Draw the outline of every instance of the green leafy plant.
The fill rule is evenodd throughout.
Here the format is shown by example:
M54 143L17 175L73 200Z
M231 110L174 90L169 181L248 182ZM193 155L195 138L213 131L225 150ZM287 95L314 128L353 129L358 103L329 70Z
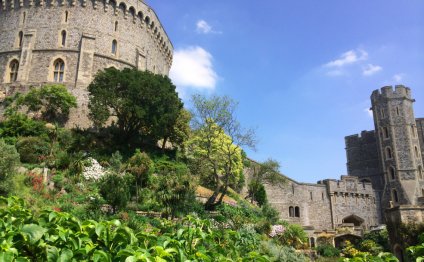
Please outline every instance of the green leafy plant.
M18 139L16 146L16 148L20 156L21 161L27 163L40 163L44 161L48 157L50 150L50 146L49 142L44 139L40 137L23 137Z

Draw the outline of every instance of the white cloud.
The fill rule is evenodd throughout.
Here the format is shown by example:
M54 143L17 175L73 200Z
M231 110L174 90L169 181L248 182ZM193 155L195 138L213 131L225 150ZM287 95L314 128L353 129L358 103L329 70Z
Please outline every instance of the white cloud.
M345 72L341 70L339 70L335 69L337 70L332 70L327 72L326 74L329 76L335 76L333 77L345 75Z
M323 66L330 67L342 67L346 65L355 63L360 61L367 60L368 56L368 54L365 50L359 49L355 50L350 50L340 55L339 59L334 60L327 63Z
M364 112L366 112L369 117L373 118L373 111L369 109L371 108L366 108L365 107Z
M197 31L201 33L207 34L212 32L212 27L204 20L199 20L198 22L197 20L196 27Z
M174 51L173 64L170 73L170 77L176 86L180 88L183 87L190 87L200 89L214 89L218 78L218 74L214 71L212 62L213 56L204 49L198 46L192 46L187 48L181 49Z
M404 74L402 73L398 73L400 74L396 74L393 76L393 80L398 83L399 83L403 80Z
M362 72L364 76L370 76L382 70L383 68L381 66L369 64L367 65L363 68Z

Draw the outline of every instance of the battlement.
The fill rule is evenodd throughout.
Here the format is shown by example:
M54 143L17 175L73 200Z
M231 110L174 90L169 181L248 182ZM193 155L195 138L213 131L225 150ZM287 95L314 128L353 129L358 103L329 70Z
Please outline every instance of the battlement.
M393 90L393 86L385 86L383 87L379 90L375 90L373 91L371 96L371 100L374 101L384 98L401 98L412 99L411 92L410 88L406 87L402 85L396 85L394 89Z
M324 180L323 183L327 184L329 192L338 192L351 193L365 195L372 195L374 194L374 190L372 186L372 183L367 181L360 181L358 177L354 176L352 176L342 175L340 180L328 179Z
M105 13L109 13L113 16L122 16L129 22L138 23L141 29L145 27L156 44L157 47L167 60L170 67L172 63L173 46L166 32L162 26L154 10L143 1L141 0L57 0L0 0L0 15L12 11L25 10L31 8L42 8L46 9L59 8L73 8L78 7L98 9L103 9Z
M365 130L360 133L361 134L356 134L348 136L345 137L345 141L346 147L350 147L355 146L359 144L370 143L375 142L375 132L374 130L368 131Z

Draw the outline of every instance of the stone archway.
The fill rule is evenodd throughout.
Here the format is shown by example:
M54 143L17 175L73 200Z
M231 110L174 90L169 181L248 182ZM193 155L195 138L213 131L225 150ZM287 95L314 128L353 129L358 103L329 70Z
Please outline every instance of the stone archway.
M360 226L364 223L364 219L363 219L360 217L356 215L352 214L353 215L348 216L344 218L343 218L342 222L345 223L349 223L354 224L355 227L359 227Z
M344 247L346 241L348 241L352 244L355 245L359 243L361 241L362 237L359 236L354 234L343 234L336 236L334 239L334 245L335 247L340 249Z

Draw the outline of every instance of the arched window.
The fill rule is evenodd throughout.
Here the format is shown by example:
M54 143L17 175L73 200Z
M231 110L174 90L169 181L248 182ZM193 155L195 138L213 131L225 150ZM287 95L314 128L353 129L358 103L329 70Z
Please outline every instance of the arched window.
M310 239L310 247L313 248L315 247L315 240L312 236Z
M18 60L15 59L11 61L9 66L10 72L10 77L9 81L11 82L15 82L17 79L19 67L19 63Z
M300 209L297 205L295 208L295 217L300 217Z
M115 33L117 30L118 32L118 21L115 21L114 28Z
M393 201L396 203L399 201L398 194L396 190L394 188L392 191L393 197Z
M63 60L59 58L60 59L55 60L54 64L53 80L56 82L63 82L64 80L64 76L65 64Z
M390 166L388 169L389 176L391 180L395 180L396 177L395 170L394 168Z
M390 147L387 147L386 150L386 159L392 159L392 151Z
M63 48L66 44L66 40L67 34L65 30L62 30L61 35L61 45Z
M114 40L112 42L112 50L111 50L113 55L116 55L118 46L117 47L117 42L118 41Z
M23 33L21 30L18 35L18 47L21 48L22 48L23 40Z
M295 213L294 215L294 208L295 207L291 206L289 208L289 217L294 217Z

